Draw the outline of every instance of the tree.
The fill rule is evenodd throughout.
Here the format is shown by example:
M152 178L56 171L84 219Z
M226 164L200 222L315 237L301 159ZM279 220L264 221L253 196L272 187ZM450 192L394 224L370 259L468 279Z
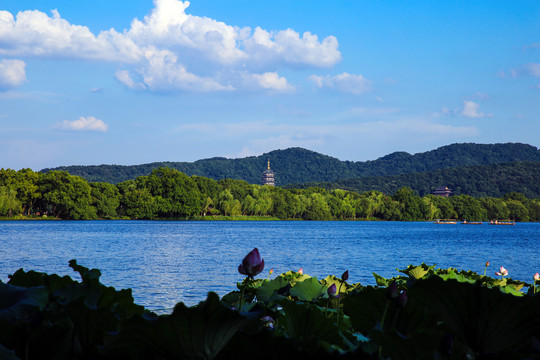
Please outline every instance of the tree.
M0 186L0 216L6 216L11 217L15 214L19 214L22 210L21 203L17 198L17 194L15 190L8 188L4 186Z
M197 184L194 180L182 173L174 169L164 167L153 170L150 176L136 178L140 188L147 188L154 197L161 197L159 209L159 215L166 217L189 217L199 214L202 207L205 201L205 197L201 193Z
M509 217L517 221L522 221L524 222L529 221L529 214L527 209L520 201L509 199L511 200L506 200L506 204L509 212Z
M402 220L407 221L411 221L423 219L426 212L424 209L424 204L422 200L419 196L415 194L413 190L407 187L401 187L392 197L392 199L400 203L401 207Z
M121 209L125 215L133 219L156 219L160 204L158 203L161 201L152 196L149 190L145 188L138 188L134 182L127 183L119 186L122 192L121 203Z
M473 221L479 221L487 219L487 210L483 208L480 202L472 197L467 195L461 195L457 196L453 196L449 198L451 203L453 204L453 207L457 213L458 218Z
M112 218L117 217L117 210L120 205L120 194L118 189L115 185L107 183L99 182L90 183L92 200L92 203L95 207L99 218Z
M58 218L79 220L80 219L97 219L97 214L96 209L92 206L91 189L87 181L80 177L71 175L64 171L51 171L40 177L38 183L39 191L42 195L39 201L41 210L50 212Z

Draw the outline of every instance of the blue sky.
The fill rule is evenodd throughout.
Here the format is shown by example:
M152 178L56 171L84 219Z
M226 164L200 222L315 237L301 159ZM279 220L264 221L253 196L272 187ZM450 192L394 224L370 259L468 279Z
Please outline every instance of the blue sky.
M175 0L115 1L16 0L0 4L0 168L42 168L69 165L111 164L139 164L157 161L190 161L217 156L237 158L298 146L345 160L370 161L395 151L421 152L457 142L491 143L520 142L540 147L540 1L329 1L247 1L207 0L184 2Z

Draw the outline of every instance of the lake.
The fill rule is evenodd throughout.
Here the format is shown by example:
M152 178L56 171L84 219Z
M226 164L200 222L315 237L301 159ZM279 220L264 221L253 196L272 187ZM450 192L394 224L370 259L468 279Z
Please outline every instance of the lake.
M485 262L489 260L488 276L497 277L493 274L501 265L508 269L510 278L531 283L533 274L540 271L540 223L518 223L514 226L466 225L438 225L431 222L261 221L6 221L0 223L0 280L7 282L8 276L20 268L69 276L80 280L68 265L68 261L75 258L81 266L101 269L101 283L118 288L132 288L136 303L155 311L170 311L178 301L193 305L204 299L209 291L217 292L221 296L236 289L236 283L243 279L236 269L248 252L257 247L265 261L265 270L256 278L267 278L269 269L274 268L273 278L283 272L303 268L304 273L321 279L329 275L339 276L347 269L350 274L349 282L375 285L372 271L387 278L401 274L395 269L425 263L443 268L451 267L483 273Z

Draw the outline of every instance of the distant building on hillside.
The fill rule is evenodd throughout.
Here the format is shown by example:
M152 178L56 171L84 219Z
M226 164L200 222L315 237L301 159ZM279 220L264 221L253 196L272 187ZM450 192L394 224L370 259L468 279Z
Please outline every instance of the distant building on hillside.
M446 186L442 186L432 191L432 194L435 195L445 197L449 197L452 193L451 189L450 189Z
M270 160L268 160L268 162L267 169L262 173L261 184L262 185L276 186L275 185L275 174L270 168Z

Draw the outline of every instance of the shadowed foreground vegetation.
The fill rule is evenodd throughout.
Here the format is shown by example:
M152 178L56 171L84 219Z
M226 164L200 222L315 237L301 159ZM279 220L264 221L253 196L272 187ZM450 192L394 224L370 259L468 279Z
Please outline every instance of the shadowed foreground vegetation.
M538 285L514 281L503 276L497 279L471 272L437 268L423 264L400 270L400 275L388 280L374 274L378 286L366 286L348 281L348 270L341 277L329 276L322 280L297 272L289 271L271 279L255 279L251 276L261 272L265 264L256 263L253 268L245 258L238 271L248 275L235 291L221 297L210 291L206 300L190 308L178 302L171 314L157 315L134 303L130 290L117 290L99 283L100 271L96 269L89 270L72 260L69 265L82 277L80 282L69 277L19 270L13 274L7 284L0 282L0 359L218 359L241 358L276 359L328 358L343 359L531 359L540 357L540 297L536 293Z

